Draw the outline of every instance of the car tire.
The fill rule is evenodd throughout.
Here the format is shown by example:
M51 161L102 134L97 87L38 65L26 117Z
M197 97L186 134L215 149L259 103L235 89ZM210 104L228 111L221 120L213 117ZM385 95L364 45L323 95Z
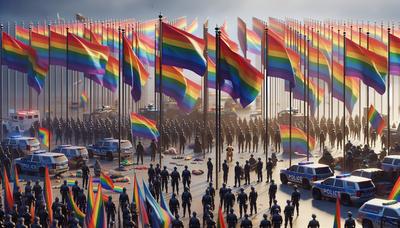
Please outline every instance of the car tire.
M373 228L373 225L371 221L367 219L363 219L365 220L362 220L362 227L365 228Z
M349 195L345 194L341 194L343 195L340 195L340 199L341 203L345 206L351 206L352 203Z
M308 179L304 179L303 178L302 183L303 188L307 189L307 190L311 189L311 185L309 180Z
M322 195L320 190L315 188L312 190L312 196L314 200L320 200L322 199Z
M39 167L39 176L43 176L44 178L45 174L45 168L41 167L40 169Z
M281 183L285 185L288 184L288 179L286 175L285 174L281 174L280 177Z
M18 173L18 174L22 174L22 170L20 165L16 165L15 167Z
M107 160L109 161L113 161L113 156L111 152L108 152L106 156Z

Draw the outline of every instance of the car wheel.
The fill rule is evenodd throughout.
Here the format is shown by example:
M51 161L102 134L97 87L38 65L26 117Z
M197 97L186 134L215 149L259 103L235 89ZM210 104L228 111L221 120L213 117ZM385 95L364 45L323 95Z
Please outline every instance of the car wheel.
M306 189L308 190L311 189L311 185L308 179L303 179L302 182L302 186Z
M314 200L320 200L322 199L322 195L320 190L318 189L313 189L312 191L312 195Z
M351 200L349 196L350 195L344 194L340 196L340 199L341 203L345 206L350 206L351 204Z
M111 152L108 152L107 155L107 159L108 161L112 161L113 160L113 156Z
M288 185L288 180L286 175L282 174L280 176L281 183L286 185L287 183Z
M18 174L22 174L22 170L20 166L21 165L16 165L16 169L18 173Z
M45 168L41 167L40 169L39 167L39 175L41 176L45 176Z
M364 219L362 222L362 227L365 228L373 228L373 225L371 221L369 220Z

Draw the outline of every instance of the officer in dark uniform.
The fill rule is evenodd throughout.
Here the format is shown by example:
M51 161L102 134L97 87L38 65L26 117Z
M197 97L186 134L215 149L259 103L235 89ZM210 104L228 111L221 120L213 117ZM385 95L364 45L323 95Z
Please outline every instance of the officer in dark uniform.
M245 214L244 217L245 217L242 221L240 227L243 228L251 228L253 227L252 222L248 217L250 216L247 214Z
M318 220L316 220L316 215L314 214L312 214L312 220L310 220L308 225L307 228L320 228L320 225Z
M82 169L82 188L83 188L87 189L89 176L90 175L90 171L88 166L87 166L86 162L83 162Z
M280 214L278 209L276 209L273 213L273 215L271 219L272 225L273 228L280 228L282 224L283 220L281 215Z
M166 194L167 192L168 194L168 184L169 176L170 176L166 166L164 166L164 168L161 172L161 186L163 191L165 187Z
M211 158L209 158L207 164L207 182L211 182L213 181L212 177L213 165L211 161Z
M78 228L78 226L79 222L75 216L76 216L74 211L72 211L68 219L67 223L69 228Z
M112 201L112 196L109 196L105 206L106 211L107 215L107 227L109 227L110 221L115 221L116 208L115 205Z
M73 197L75 201L77 201L79 192L80 191L80 187L78 186L78 182L76 179L75 183L72 188Z
M49 216L44 203L42 203L39 207L38 213L40 220L40 224L41 224L43 228L47 228L48 226L48 222Z
M185 216L186 209L187 207L189 217L191 213L191 208L192 196L187 187L185 187L181 197L182 199L183 216L184 218Z
M171 199L170 199L169 203L169 207L172 214L176 216L177 214L178 216L179 207L180 209L179 201L176 197L175 193L172 193Z
M246 162L244 166L245 181L245 185L250 184L250 175L251 167L248 160L246 160Z
M234 187L240 187L240 183L241 179L240 180L241 175L241 171L242 171L240 166L238 161L237 163L236 161L236 165L234 169L234 175L235 183Z
M156 199L158 203L161 191L161 180L159 175L156 175L156 176L153 182L153 185L155 196L154 196Z
M287 204L284 209L285 221L285 228L286 228L289 221L290 228L292 228L292 226L294 210L293 206L291 205L291 201L289 200L287 200Z
M297 186L294 186L294 191L291 196L291 199L293 207L295 208L297 212L297 217L299 214L299 203L301 195L299 191L298 190Z
M189 228L199 228L201 227L200 222L201 221L197 218L197 214L198 213L194 212L193 211L192 216L189 221Z
M273 200L274 202L276 198L277 186L274 182L274 180L271 180L271 183L269 187L269 205L271 209L271 206Z
M154 162L155 160L157 149L157 144L156 144L154 139L153 139L150 145L151 155L151 161Z
M263 169L263 161L262 163L261 158L258 158L257 167L256 165L257 177L257 182L262 182L263 180L262 167Z
M223 177L223 183L227 183L228 179L229 170L229 166L226 160L225 159L222 165Z
M119 203L121 208L124 208L125 205L129 205L129 197L127 193L126 194L126 189L124 186L123 191L120 195L119 198Z
M149 180L149 183L153 183L155 176L155 171L153 167L153 164L150 164L150 165L147 172Z
M179 137L179 151L181 154L185 154L184 153L186 142L186 138L182 132Z
M222 186L219 190L219 192L220 204L219 204L222 208L224 201L225 195L228 189L227 190L226 185L224 182Z
M205 211L208 205L209 208L213 207L212 206L212 198L208 189L206 189L205 194L206 195L203 195L202 199L203 211Z
M225 207L225 211L228 213L233 206L235 201L235 196L232 192L230 188L228 188L228 190L226 194L225 195L224 201Z
M157 177L157 175L161 176L161 169L159 164L156 164L155 170L155 174Z
M179 193L179 182L181 178L179 172L177 171L177 167L174 167L174 170L172 171L170 177L171 175L171 184L173 192L174 193L175 193L175 189L178 195Z
M280 213L281 212L281 208L279 204L278 206L277 200L274 200L274 202L271 208L270 209L271 215L273 215L273 214L276 210Z
M15 192L14 190L13 192L13 196L14 202L19 208L22 204L22 196L23 198L20 187L18 185Z
M271 223L268 219L268 215L267 214L263 214L263 220L261 220L259 227L262 228L271 228Z
M188 170L188 166L185 166L185 168L182 172L182 179L184 189L185 187L190 188L191 180L191 172Z
M246 213L247 215L247 205L248 197L246 193L245 194L243 187L242 189L241 187L240 192L237 197L237 201L239 204L240 219L241 217L242 219L243 211L245 215Z
M215 208L215 190L212 183L209 183L209 185L207 189L209 191L211 198L211 209L214 210Z
M231 208L228 215L227 215L226 219L228 227L229 228L236 228L236 227L238 220L237 216L234 212L234 210L235 209Z
M35 184L32 189L34 193L36 199L40 198L38 197L42 195L43 191L41 186L39 182L40 181L36 181Z
M256 192L254 187L252 185L251 190L251 192L249 194L250 210L250 215L253 215L253 208L256 215L257 213L257 203L258 193Z
M80 189L80 191L78 195L78 198L77 203L80 210L85 213L86 211L86 209L85 211L87 203L86 201L86 197L84 193L84 189Z
M143 160L144 148L142 144L141 145L141 141L139 141L137 147L136 147L137 163L138 166L139 162L139 157L141 161L142 166L143 164Z
M272 182L272 175L273 163L271 158L268 158L268 162L266 163L267 177L267 183L269 183L270 179Z
M210 215L212 214L212 210L211 212L210 207L211 206L207 205L206 206L203 210L203 228L205 224L206 225Z
M25 194L27 194L31 193L32 189L31 182L32 181L28 180L26 185L25 186Z
M354 228L356 227L355 222L356 221L352 218L352 214L350 210L348 213L348 217L345 221L345 223L344 228Z
M179 218L179 216L180 215L176 214L175 218L172 222L172 228L184 228L183 223Z

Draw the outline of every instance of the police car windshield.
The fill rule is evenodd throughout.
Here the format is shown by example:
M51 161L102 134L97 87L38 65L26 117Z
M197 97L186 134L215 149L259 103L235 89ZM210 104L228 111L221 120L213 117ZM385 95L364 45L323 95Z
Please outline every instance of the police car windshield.
M358 182L359 187L360 189L369 188L373 188L374 186L371 181L361 181L363 182Z
M362 211L371 213L378 214L381 212L382 208L382 207L377 206L373 205L365 205L362 209Z
M392 158L386 158L388 157L384 158L384 161L383 159L382 163L391 164L392 164L393 160Z
M324 174L331 173L331 171L329 167L323 167L319 168L316 168L315 170L316 174Z
M65 160L63 155L57 155L53 157L55 162L57 163L62 162Z

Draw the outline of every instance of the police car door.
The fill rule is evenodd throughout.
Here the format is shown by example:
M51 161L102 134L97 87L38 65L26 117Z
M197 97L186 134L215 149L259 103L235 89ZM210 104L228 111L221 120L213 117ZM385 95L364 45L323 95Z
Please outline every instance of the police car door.
M382 227L395 228L396 226L396 228L400 227L400 217L398 213L394 210L390 208L385 208L383 214L382 221Z
M288 170L287 176L289 181L299 183L301 183L301 176L299 176L298 172L298 168L300 168L296 165L292 165L294 166L291 166Z
M30 169L35 172L38 171L39 171L39 166L41 165L40 162L40 157L37 155L32 155L32 160Z
M332 190L334 182L334 179L333 178L329 178L325 180L321 183L321 192L323 196L332 197Z

